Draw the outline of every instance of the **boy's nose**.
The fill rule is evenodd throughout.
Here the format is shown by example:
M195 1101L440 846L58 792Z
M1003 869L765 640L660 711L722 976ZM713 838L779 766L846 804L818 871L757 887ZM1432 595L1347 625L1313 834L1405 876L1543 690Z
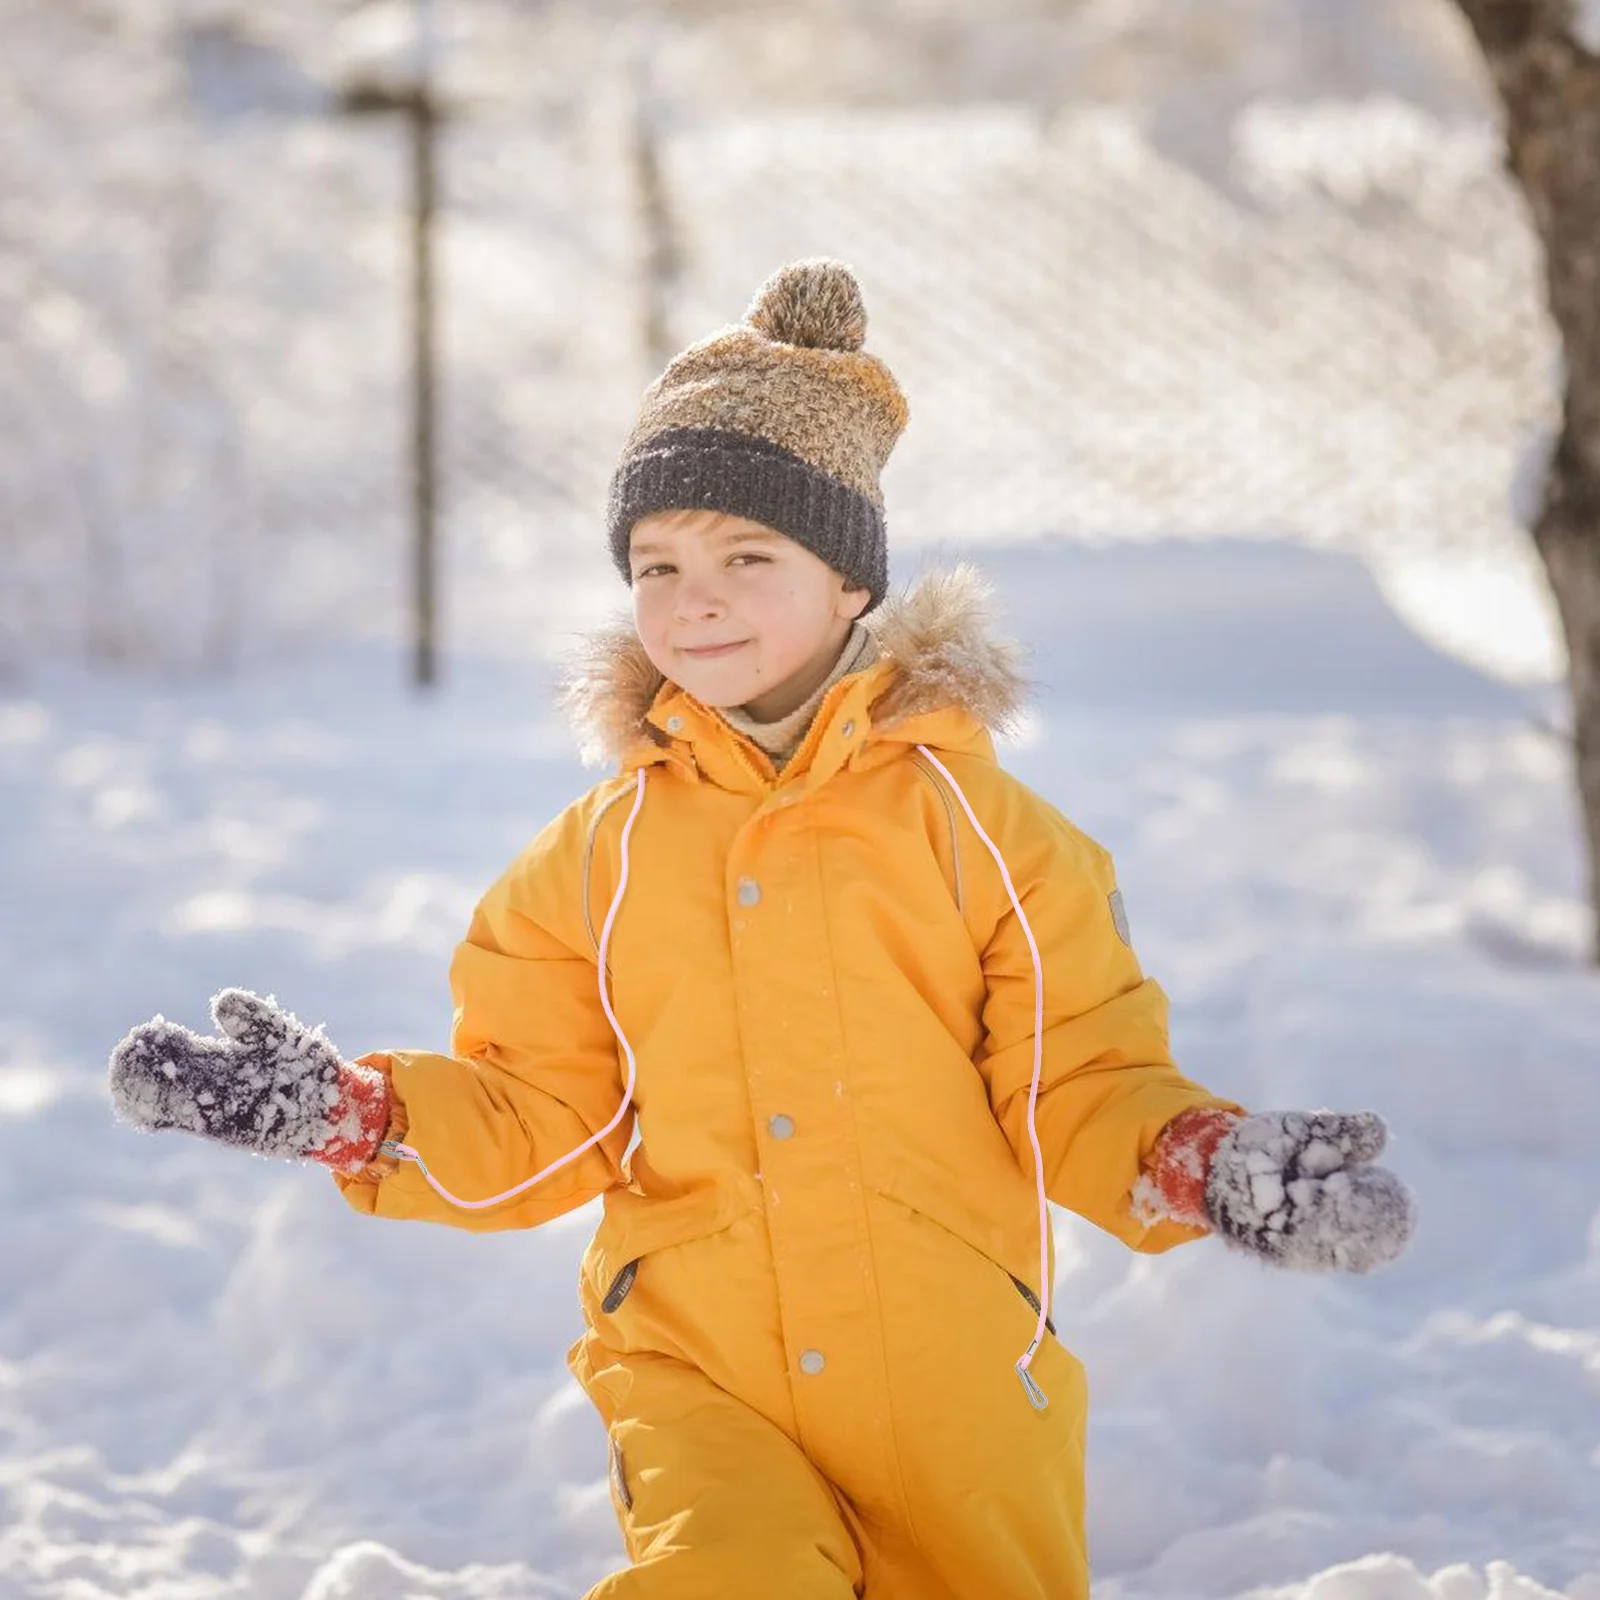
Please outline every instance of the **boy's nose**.
M686 582L680 585L675 595L675 612L680 620L698 620L719 614L723 608L723 601L715 588L700 583Z

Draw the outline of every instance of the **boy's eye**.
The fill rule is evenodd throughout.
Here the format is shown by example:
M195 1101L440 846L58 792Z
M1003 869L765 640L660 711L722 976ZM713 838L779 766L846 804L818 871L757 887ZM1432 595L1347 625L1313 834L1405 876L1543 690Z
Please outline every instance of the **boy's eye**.
M632 577L635 582L674 571L672 564L663 562L649 565L636 571ZM729 564L745 563L754 564L763 564L771 562L771 557L763 553L754 551L735 552L729 559Z

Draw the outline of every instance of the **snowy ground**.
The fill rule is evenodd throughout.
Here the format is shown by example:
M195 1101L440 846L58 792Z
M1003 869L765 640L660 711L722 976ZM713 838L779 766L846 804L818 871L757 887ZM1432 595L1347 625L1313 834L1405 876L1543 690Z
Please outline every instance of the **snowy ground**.
M1036 716L1009 760L1116 853L1142 959L1172 992L1179 1057L1196 1077L1256 1105L1377 1106L1392 1120L1392 1159L1419 1191L1423 1227L1404 1262L1370 1281L1295 1281L1200 1246L1148 1261L1065 1219L1056 1315L1092 1377L1090 1506L1098 1600L1508 1600L1600 1600L1600 1171L1592 1122L1600 1047L1600 987L1581 959L1585 925L1566 756L1548 730L1552 694L1505 688L1417 642L1353 561L1278 545L986 552L1041 683ZM175 1135L142 1139L112 1124L102 1089L105 1053L128 1026L158 1010L196 1025L223 983L271 990L349 1049L442 1042L448 1023L444 964L474 898L540 823L587 781L549 704L543 668L453 657L448 687L427 705L400 696L390 655L366 646L230 683L174 689L54 673L0 700L0 1598L568 1600L621 1558L605 1486L601 1431L563 1367L578 1322L573 1277L592 1211L531 1234L483 1237L356 1218L318 1172L252 1161Z

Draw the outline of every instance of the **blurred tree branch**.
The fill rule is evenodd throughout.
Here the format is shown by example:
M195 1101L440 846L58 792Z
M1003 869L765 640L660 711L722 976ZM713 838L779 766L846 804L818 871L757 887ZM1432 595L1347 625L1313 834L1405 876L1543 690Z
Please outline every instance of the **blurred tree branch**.
M435 47L430 0L415 0L415 45L407 73L397 82L374 76L357 77L346 83L336 99L337 111L350 116L401 114L408 129L411 188L410 227L411 293L409 323L411 354L411 562L413 683L420 688L431 688L437 681L438 630L437 577L438 553L437 285L435 223L438 195L437 133L441 115L433 79Z

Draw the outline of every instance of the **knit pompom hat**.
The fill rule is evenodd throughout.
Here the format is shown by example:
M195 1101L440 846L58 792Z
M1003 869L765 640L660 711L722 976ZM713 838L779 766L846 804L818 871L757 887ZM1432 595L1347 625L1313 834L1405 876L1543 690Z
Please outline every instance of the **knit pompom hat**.
M867 317L856 278L844 263L819 257L779 268L757 291L740 325L722 330L680 352L644 393L640 415L611 482L606 514L613 561L629 580L629 536L636 521L657 511L707 509L755 520L792 538L871 595L868 611L883 598L889 581L880 473L909 416L906 400L888 367L862 349Z

